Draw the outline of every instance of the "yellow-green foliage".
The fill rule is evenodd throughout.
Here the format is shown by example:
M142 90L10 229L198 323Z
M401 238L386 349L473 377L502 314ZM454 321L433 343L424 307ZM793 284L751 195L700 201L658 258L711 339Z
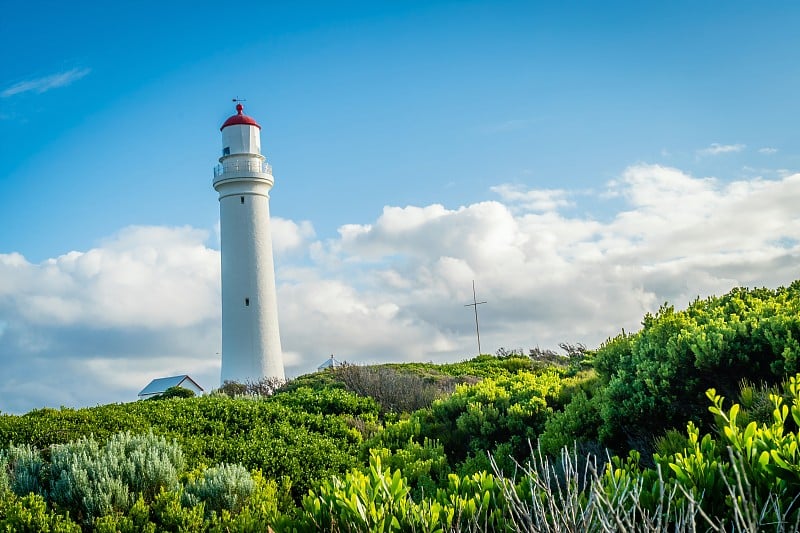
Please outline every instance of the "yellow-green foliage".
M372 454L367 471L354 470L343 476L324 481L304 498L302 505L303 513L299 520L301 530L358 532L362 531L381 532L404 531L437 532L456 530L468 530L475 527L482 531L497 531L514 530L503 490L516 490L511 482L483 472L467 476L449 475L446 487L425 498L415 501L401 470L384 467L379 454Z
M757 510L765 524L771 519L776 523L791 522L799 516L795 501L800 490L800 374L789 379L786 389L790 405L780 395L771 395L774 407L771 423L739 422L740 405L734 403L727 411L723 406L724 398L711 389L706 392L712 404L709 408L717 423L717 434L703 433L690 421L687 426L687 438L683 449L667 455L653 454L658 470L640 468L638 452L633 451L626 462L614 457L608 465L602 478L607 493L612 494L620 487L629 487L637 481L643 488L641 496L648 502L656 501L659 492L672 490L676 509L692 501L701 506L708 515L724 522L748 510ZM659 477L664 482L659 486Z
M534 362L528 357L514 354L501 357L483 354L462 362L441 364L425 363L407 363L386 365L397 369L417 373L425 377L436 379L442 376L461 377L493 378L515 374L519 372L534 370Z
M498 444L510 443L514 453L522 456L528 453L528 440L536 440L552 410L548 406L548 401L557 395L562 384L559 371L555 371L539 374L524 372L509 376L492 379L488 378L474 385L462 385L450 396L436 401L429 410L419 412L422 435L441 440L446 452L453 462L463 460L470 453L482 453L493 450Z
M645 316L642 330L634 335L621 335L603 345L595 354L594 365L607 384L600 409L602 422L597 434L604 443L618 449L629 447L646 448L651 439L672 427L680 427L691 419L702 428L710 420L704 413L704 391L713 387L727 396L735 395L743 378L773 384L800 370L800 280L788 287L776 289L735 289L723 296L694 301L684 312L665 305L654 315Z
M81 533L81 528L67 516L54 511L48 507L43 497L34 493L20 498L12 493L8 492L4 494L0 492L0 531L24 533Z
M453 516L437 504L427 505L418 505L410 498L410 490L400 470L384 469L379 456L372 455L367 472L352 470L342 478L336 476L329 480L322 481L317 489L311 491L303 499L302 506L304 513L300 520L302 530L359 532L363 531L380 532L405 531L438 532L448 525Z

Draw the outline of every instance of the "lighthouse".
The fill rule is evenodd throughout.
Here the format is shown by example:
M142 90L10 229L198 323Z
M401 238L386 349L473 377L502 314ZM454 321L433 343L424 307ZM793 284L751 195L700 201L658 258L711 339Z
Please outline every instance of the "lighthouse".
M260 134L261 127L254 119L244 114L242 105L239 101L236 106L237 113L226 120L220 128L222 136L222 155L214 171L213 187L219 193L220 211L222 299L222 354L221 381L254 382L267 378L285 379L284 369L279 332L276 290L270 225L269 194L274 182L271 167L261 153Z

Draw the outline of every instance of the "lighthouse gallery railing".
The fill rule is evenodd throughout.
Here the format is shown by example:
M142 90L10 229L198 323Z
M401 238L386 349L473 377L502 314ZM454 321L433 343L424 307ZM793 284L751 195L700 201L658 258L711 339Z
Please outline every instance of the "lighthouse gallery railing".
M272 174L272 170L271 165L263 161L232 161L219 164L214 167L214 178L227 174L241 172L250 172Z

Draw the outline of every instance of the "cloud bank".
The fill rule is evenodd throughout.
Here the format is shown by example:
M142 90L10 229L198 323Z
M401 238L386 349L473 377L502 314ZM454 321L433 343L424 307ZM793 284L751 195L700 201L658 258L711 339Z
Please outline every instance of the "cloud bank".
M475 354L473 310L463 307L472 300L472 280L476 281L479 300L488 300L480 309L482 349L551 347L564 340L595 346L622 329L637 330L643 315L667 301L682 307L696 297L723 293L735 286L778 286L795 280L800 252L800 173L774 180L754 179L729 182L692 176L678 169L654 165L635 165L596 193L526 189L518 185L497 185L496 198L450 210L442 205L386 207L376 221L342 226L336 239L319 240L309 222L277 219L273 222L282 341L289 375L312 371L333 352L338 359L356 362L460 360ZM0 386L0 410L18 412L41 406L80 405L132 400L151 377L188 372L209 389L218 385L220 336L218 251L208 247L208 232L191 228L129 227L87 252L72 252L36 265L15 253L0 255L0 362L4 370ZM580 214L582 204L610 202L623 206L604 221Z

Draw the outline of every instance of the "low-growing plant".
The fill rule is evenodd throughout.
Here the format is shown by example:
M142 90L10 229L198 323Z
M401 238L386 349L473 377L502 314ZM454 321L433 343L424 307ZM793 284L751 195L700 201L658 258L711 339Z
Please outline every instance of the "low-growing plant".
M446 483L450 469L443 447L438 441L425 438L422 444L415 442L411 439L402 447L392 450L385 448L371 449L370 453L380 458L382 464L393 470L401 470L411 489L411 497L419 498L426 494L435 494L436 490Z
M312 490L302 501L303 513L299 519L301 530L356 532L368 531L375 532L408 531L435 532L441 531L449 525L448 519L452 519L452 510L449 514L439 504L417 505L410 496L410 490L399 470L384 469L379 456L372 454L367 474L354 469L341 478L337 476L321 482L317 489Z
M18 497L12 493L0 494L0 531L26 533L81 533L81 527L67 516L49 508L44 498L40 495L32 493L22 497Z

